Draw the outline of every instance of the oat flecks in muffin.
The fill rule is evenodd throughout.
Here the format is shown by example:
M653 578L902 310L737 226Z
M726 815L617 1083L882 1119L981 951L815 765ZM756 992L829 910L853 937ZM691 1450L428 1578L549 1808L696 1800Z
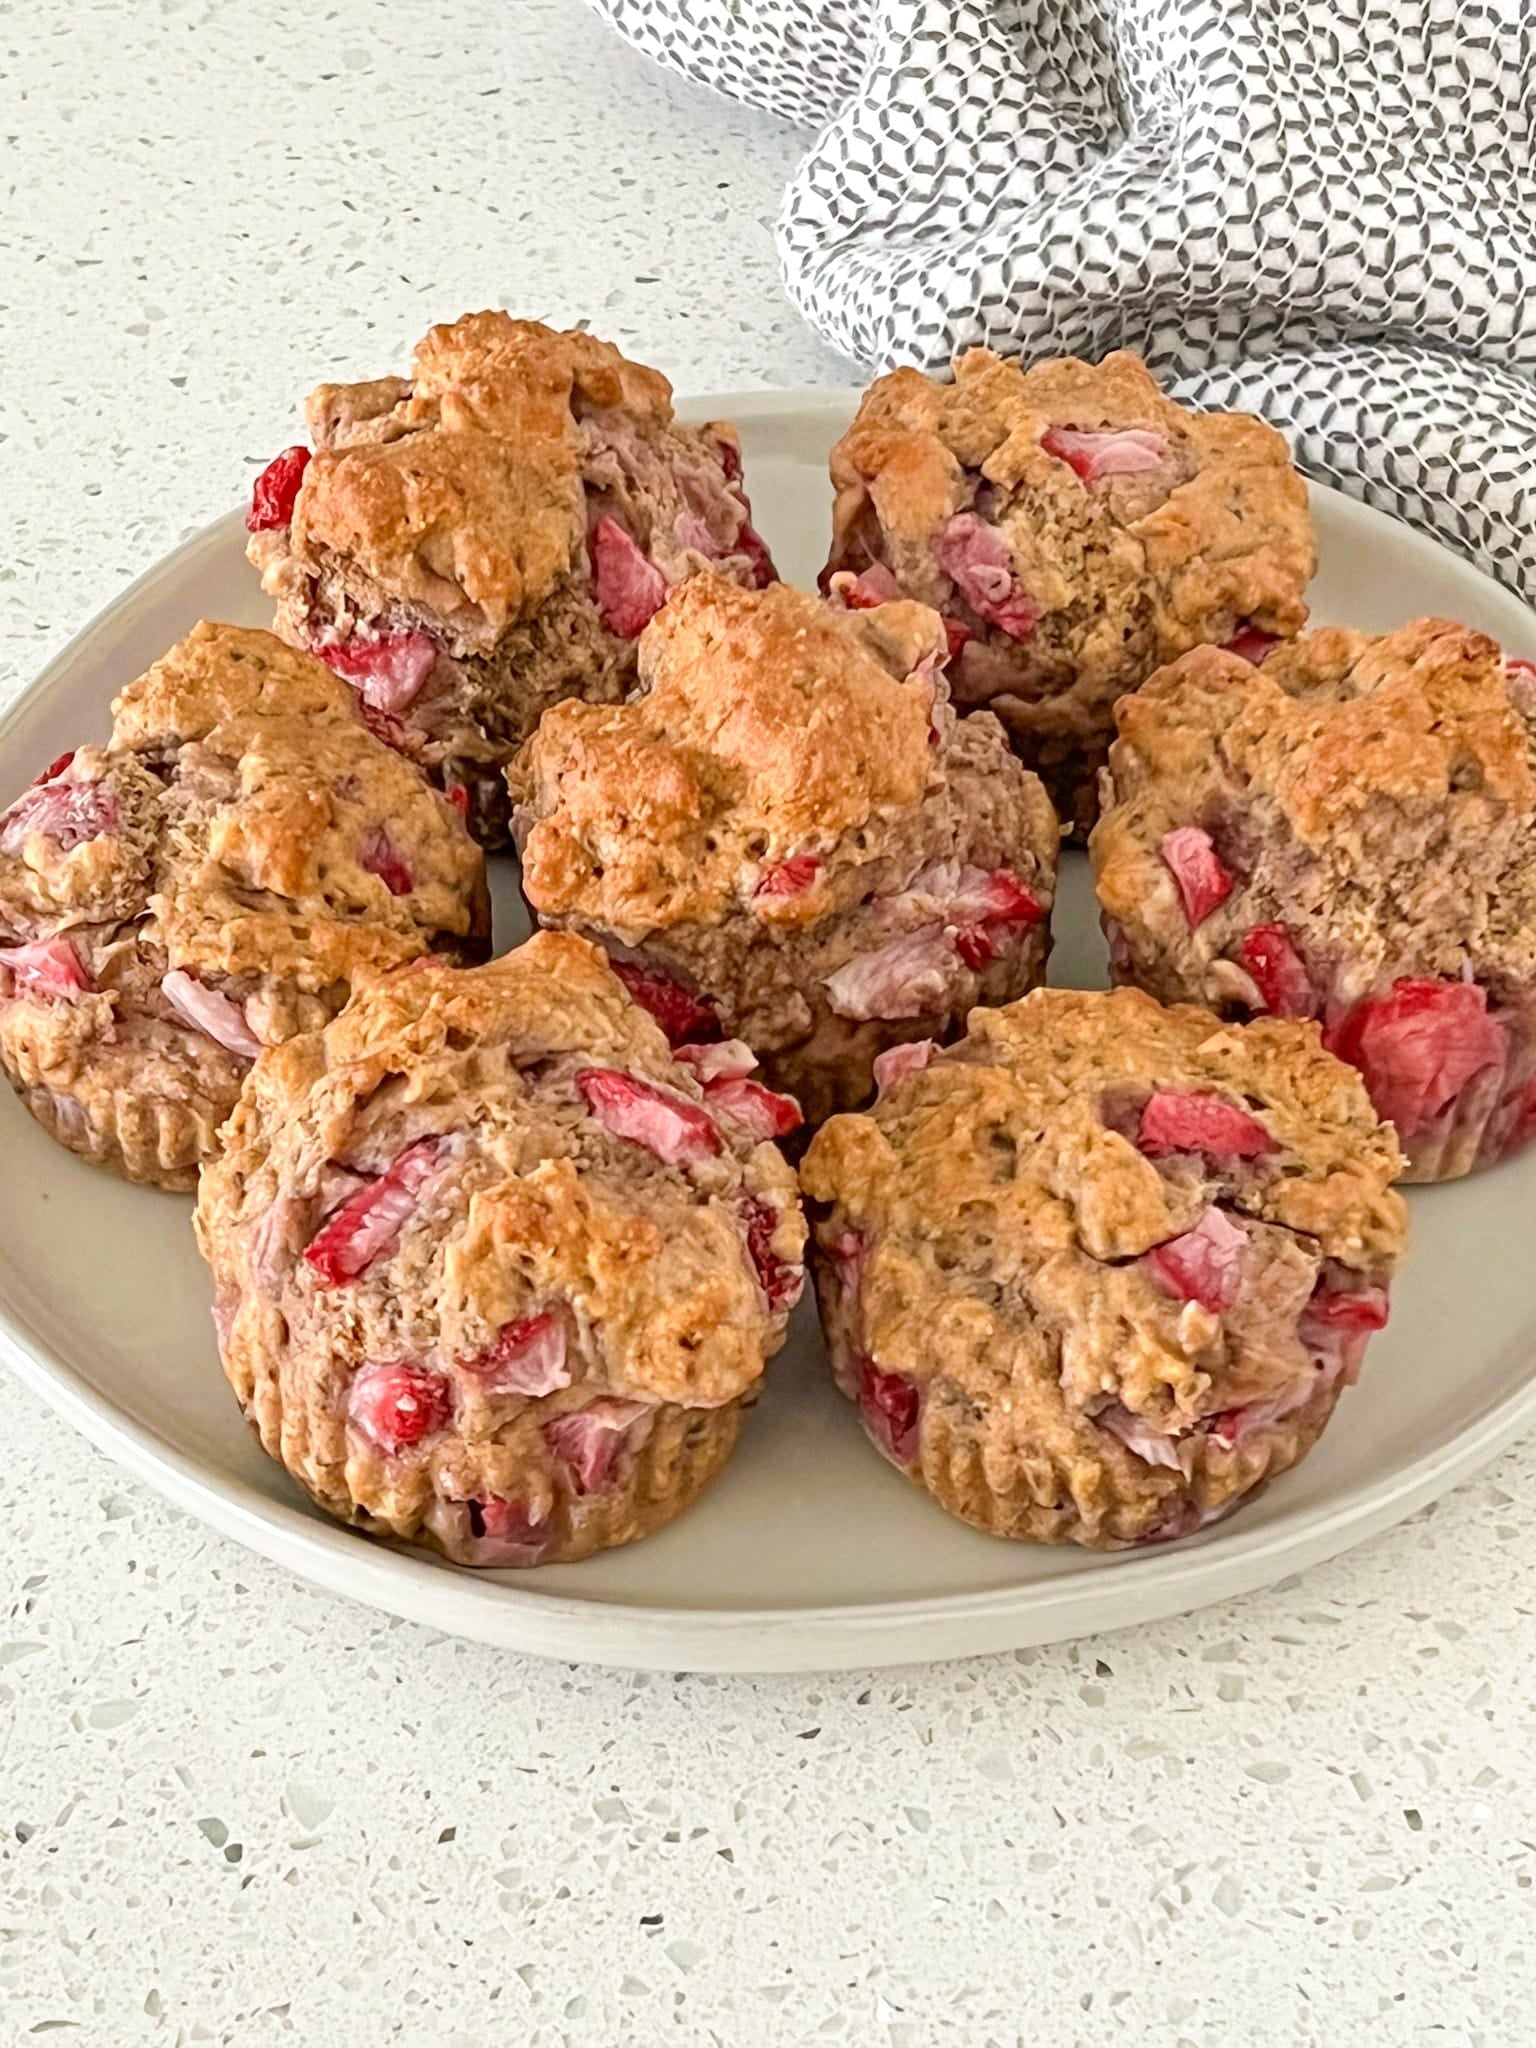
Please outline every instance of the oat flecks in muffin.
M1043 975L1055 874L1057 824L1040 783L1011 756L995 719L958 720L947 702L943 624L927 607L902 601L851 611L781 586L752 593L705 573L674 594L641 641L641 692L620 707L562 704L548 714L510 772L526 894L540 920L581 931L611 950L627 982L680 1043L721 1034L750 1044L772 1085L800 1098L811 1121L868 1098L875 1056L901 1040L950 1036L974 1002L1008 1000Z
M383 971L435 947L478 958L490 937L483 858L451 807L359 721L354 695L324 667L263 632L203 623L117 698L108 746L84 746L57 761L0 816L0 1061L30 1109L69 1148L132 1179L189 1188L258 1051L335 1013L356 976Z
M1165 1010L1136 990L1099 994L1048 990L973 1017L965 1041L890 1081L873 1112L831 1120L815 1138L801 1170L805 1193L817 1205L817 1282L835 1375L879 1448L951 1512L997 1535L1108 1548L1190 1534L1306 1453L1357 1371L1367 1335L1386 1320L1386 1287L1405 1245L1406 1209L1390 1185L1401 1163L1391 1132L1376 1119L1357 1075L1322 1049L1315 1026L1271 1020L1228 1026L1194 1005Z
M952 688L960 708L987 705L999 715L1024 759L1040 772L1065 820L1082 829L1092 822L1096 774L1111 735L1113 701L1161 664L1202 643L1253 645L1295 632L1307 617L1303 591L1316 566L1306 493L1281 437L1262 421L1243 415L1194 413L1166 398L1137 357L1117 352L1095 366L1069 357L1023 366L975 349L958 358L951 385L904 368L877 380L833 454L834 538L828 573L847 571L933 605L944 615L955 647Z
M590 335L483 311L431 330L417 349L412 378L318 387L306 409L314 450L287 449L256 482L248 550L277 606L277 630L327 661L356 687L381 730L464 796L477 832L490 844L505 838L506 808L500 769L546 708L567 695L614 702L634 679L634 641L672 586L709 562L746 585L772 580L772 566L743 492L739 446L729 425L685 426L674 420L668 381Z
M1202 998L1237 1016L1258 1012L1319 1018L1333 1049L1360 1066L1379 1112L1396 1123L1414 1180L1450 1179L1526 1143L1536 1129L1536 709L1520 672L1487 637L1444 619L1423 619L1378 638L1336 629L1318 630L1270 653L1259 668L1211 649L1190 653L1121 703L1092 856L1118 974L1167 999Z
M724 1463L801 1286L805 1232L792 1173L773 1146L710 1109L704 1087L591 946L569 935L543 934L485 968L462 971L424 961L375 983L326 1028L290 1042L256 1066L229 1127L225 1156L203 1176L196 1227L213 1275L224 1369L264 1445L327 1510L369 1529L432 1544L460 1563L498 1565L569 1559L643 1535L681 1511Z

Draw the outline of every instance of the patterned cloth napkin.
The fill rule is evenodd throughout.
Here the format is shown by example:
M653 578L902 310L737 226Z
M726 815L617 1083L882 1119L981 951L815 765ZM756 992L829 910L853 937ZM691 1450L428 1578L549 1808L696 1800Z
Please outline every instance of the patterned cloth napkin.
M712 87L818 131L787 192L778 228L788 292L821 333L864 364L939 366L976 341L1028 355L1135 348L1186 398L1259 411L1287 430L1307 472L1423 527L1536 603L1536 0L591 0L641 52Z

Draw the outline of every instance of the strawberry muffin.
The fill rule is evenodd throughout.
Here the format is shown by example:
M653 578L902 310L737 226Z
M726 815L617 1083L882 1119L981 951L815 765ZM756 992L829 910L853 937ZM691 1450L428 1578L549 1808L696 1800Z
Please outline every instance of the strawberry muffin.
M461 1565L506 1566L572 1559L645 1535L683 1511L724 1465L802 1284L805 1231L792 1173L774 1147L712 1110L694 1070L674 1061L660 1028L629 997L596 948L568 935L542 934L491 965L466 971L426 960L375 982L326 1027L292 1040L258 1063L229 1126L225 1153L203 1176L195 1226L215 1283L215 1319L225 1371L264 1448L330 1513L363 1529L433 1546Z
M948 385L908 367L879 378L833 453L834 539L827 573L851 571L869 603L907 594L942 612L950 639L952 696L962 710L985 705L999 716L1023 759L1041 774L1064 820L1078 831L1092 823L1097 773L1112 735L1113 702L1162 664L1202 642L1252 647L1297 631L1307 617L1303 591L1316 566L1305 488L1278 432L1248 415L1193 413L1165 397L1137 357L1117 352L1096 366L1069 357L1023 366L978 349L959 357Z
M1116 974L1167 1000L1200 999L1228 1014L1318 1018L1330 1048L1359 1067L1378 1113L1394 1123L1414 1181L1449 1180L1516 1150L1536 1132L1536 678L1482 635L1442 619L1424 619L1378 638L1322 629L1272 651L1257 668L1234 654L1205 649L1186 656L1121 703L1092 856Z
M876 1448L953 1514L996 1536L1110 1549L1186 1536L1218 1518L1308 1453L1358 1370L1369 1334L1387 1321L1387 1284L1403 1250L1407 1211L1391 1184L1401 1163L1391 1131L1377 1120L1357 1075L1322 1049L1316 1026L1278 1021L1226 1026L1197 1006L1163 1009L1144 994L1047 991L971 1018L967 1038L946 1052L908 1047L885 1057L880 1101L869 1114L832 1119L810 1145L801 1181L816 1210L817 1283L834 1372Z
M61 756L0 817L0 1062L28 1108L68 1148L135 1181L190 1189L260 1049L322 1023L343 1005L355 976L383 971L434 949L477 959L488 949L489 910L482 856L455 810L359 720L354 694L324 667L263 632L203 623L117 698L110 741Z
M748 587L773 580L771 560L751 521L735 432L724 423L692 428L675 421L667 380L582 331L565 332L485 311L431 330L416 350L412 376L317 388L305 407L311 443L283 451L256 480L248 519L250 556L277 606L277 631L320 656L357 689L375 727L466 803L475 834L490 846L506 839L505 764L548 706L568 696L616 702L634 680L636 638L672 586L708 563Z
M675 594L647 630L640 649L641 692L616 708L567 702L548 714L511 773L526 896L541 922L576 929L605 946L624 980L737 1111L782 1136L800 1119L746 1076L754 1054L770 1087L796 1096L810 1122L868 1099L875 1055L906 1040L952 1036L974 1003L1007 1001L1043 978L1059 832L1041 783L1013 758L993 717L957 718L947 701L943 624L927 607L903 601L851 613L781 585L753 593L706 573Z

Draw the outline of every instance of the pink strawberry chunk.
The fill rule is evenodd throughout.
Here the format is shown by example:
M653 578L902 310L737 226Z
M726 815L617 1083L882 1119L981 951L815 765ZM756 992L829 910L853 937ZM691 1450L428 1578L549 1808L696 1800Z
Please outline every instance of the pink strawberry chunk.
M1042 437L1041 445L1046 453L1067 463L1086 485L1110 476L1139 473L1159 468L1167 457L1168 445L1163 436L1144 428L1084 430L1071 427L1052 427Z
M403 1229L417 1211L421 1192L443 1162L445 1139L429 1136L415 1142L400 1153L384 1173L367 1182L337 1208L305 1250L303 1257L322 1287L333 1287L355 1281L381 1257L392 1251Z
M764 870L754 892L756 898L789 898L802 894L814 884L821 871L823 864L819 856L809 854L793 856Z
M451 1413L451 1390L445 1377L410 1361L364 1364L353 1377L346 1398L347 1419L360 1433L386 1454L395 1455L445 1426Z
M253 533L284 528L290 525L295 504L312 453L306 446L296 445L281 451L255 479L245 523L248 531Z
M1039 624L1039 608L1018 583L1012 552L998 531L970 512L953 516L939 534L935 552L939 564L976 614L1015 640L1027 639Z
M74 757L68 754L6 811L0 823L0 852L20 856L32 834L41 835L65 852L114 830L120 816L116 794L108 781L76 783L57 779L66 773Z
M1179 1300L1195 1302L1218 1315L1231 1306L1240 1289L1247 1236L1218 1206L1209 1207L1191 1230L1155 1248L1148 1255L1148 1262L1161 1283Z
M1255 666L1259 665L1274 646L1279 644L1279 636L1267 632L1245 621L1223 646L1223 650L1231 653Z
M542 1434L551 1455L569 1467L575 1491L583 1496L602 1490L612 1475L614 1465L631 1425L647 1411L644 1403L604 1398L545 1423Z
M250 1029L243 1007L221 991L209 988L185 971L175 968L162 977L162 993L172 1008L194 1028L240 1058L254 1060L262 1050L261 1042Z
M1486 990L1473 983L1425 978L1400 978L1386 996L1365 999L1327 1029L1324 1038L1330 1049L1359 1068L1378 1115L1394 1123L1401 1138L1410 1139L1449 1108L1473 1079L1507 1061L1507 1045L1501 1024L1488 1012Z
M1276 1150L1276 1141L1256 1118L1214 1094L1160 1090L1152 1094L1142 1112L1137 1142L1142 1151L1152 1157L1189 1151L1217 1158L1253 1159Z
M748 1194L742 1201L742 1216L748 1251L771 1311L776 1313L790 1309L799 1300L804 1284L804 1269L798 1262L784 1259L774 1250L773 1241L778 1221L778 1212L770 1205Z
M635 639L666 600L667 586L664 577L624 529L610 515L599 518L589 538L595 600L605 628L624 639Z
M631 962L611 960L609 964L634 1001L654 1018L674 1047L700 1039L718 1037L720 1023L706 1002L660 971Z
M1350 1331L1375 1331L1386 1327L1389 1317L1389 1297L1385 1287L1375 1284L1366 1284L1354 1289L1340 1289L1322 1285L1314 1294L1303 1312L1302 1323L1318 1329Z
M1177 1444L1173 1438L1147 1418L1118 1401L1110 1401L1089 1416L1095 1425L1113 1435L1129 1451L1147 1465L1181 1470Z
M465 1504L471 1535L506 1550L513 1561L523 1561L517 1554L542 1549L550 1533L550 1517L536 1514L528 1502L488 1496L469 1500Z
M1175 881L1190 929L1198 927L1227 899L1235 885L1235 879L1220 860L1210 836L1199 827L1185 826L1164 834L1160 847L1161 856Z
M747 1078L730 1076L705 1083L705 1099L712 1111L740 1128L757 1141L771 1141L787 1135L804 1123L803 1112L791 1096L773 1091L762 1084Z
M877 563L867 568L849 583L840 584L839 593L847 609L871 609L901 597L901 589L894 574L885 564Z
M356 688L369 708L398 717L417 700L439 656L439 648L431 638L420 631L401 631L368 638L356 634L346 642L316 644L311 651Z
M368 872L382 880L391 895L398 897L410 894L414 887L413 875L403 856L385 827L377 825L366 835L359 853L360 865Z
M674 1056L677 1061L690 1067L702 1084L743 1077L750 1074L758 1064L756 1057L749 1046L738 1038L710 1044L687 1044L675 1048Z
M568 1339L564 1323L558 1314L549 1310L508 1321L481 1352L461 1363L461 1369L473 1375L486 1393L512 1394L535 1398L571 1385L571 1375L567 1362Z
M938 1049L931 1037L918 1040L890 1047L877 1055L873 1063L873 1077L881 1097L906 1079L926 1068Z
M940 923L931 923L854 957L824 979L830 1004L837 1015L857 1021L892 1020L936 1014L945 1008L954 989L956 949L953 938Z
M696 1163L719 1153L723 1144L714 1122L704 1108L689 1099L617 1069L588 1068L576 1074L576 1085L592 1117L615 1137L644 1147L665 1164L679 1166Z
M1307 969L1283 924L1271 923L1250 928L1236 948L1236 959L1258 988L1268 1014L1284 1018L1309 1018L1316 1014L1318 1003Z
M964 648L974 636L970 628L958 619L946 614L942 618L947 644L947 661L950 665L957 661Z
M865 1263L868 1251L868 1239L862 1231L847 1228L833 1240L827 1249L845 1296L851 1302L856 1300L861 1290Z
M8 977L11 993L16 995L68 999L82 993L92 992L94 985L72 942L63 935L0 949L0 972Z
M868 1432L884 1454L900 1465L910 1465L917 1454L921 1411L921 1391L911 1379L896 1373L883 1371L868 1359L861 1359L858 1368L858 1406Z

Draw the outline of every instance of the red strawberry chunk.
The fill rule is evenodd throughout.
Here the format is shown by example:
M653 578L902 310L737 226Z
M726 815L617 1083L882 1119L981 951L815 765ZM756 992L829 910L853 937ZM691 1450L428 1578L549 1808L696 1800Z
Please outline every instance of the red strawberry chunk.
M984 924L957 928L954 935L955 948L966 966L976 973L981 973L997 957L999 949L991 933Z
M1190 929L1196 928L1226 900L1235 886L1235 879L1220 860L1210 836L1199 827L1187 826L1165 833L1160 846L1161 857L1174 878Z
M918 1040L890 1047L878 1054L873 1062L873 1077L881 1096L912 1075L925 1069L938 1049L931 1037Z
M1319 1004L1306 967L1285 926L1276 922L1250 928L1236 948L1236 959L1260 991L1267 1013L1281 1018L1308 1018L1315 1015Z
M253 533L284 528L289 526L304 474L311 459L311 451L301 444L286 449L273 459L254 481L246 522L247 530Z
M569 1467L575 1491L584 1496L601 1490L612 1475L613 1466L631 1425L647 1410L644 1403L605 1398L558 1417L544 1425L542 1435L551 1455Z
M438 1136L420 1139L401 1152L384 1173L365 1183L333 1212L302 1255L322 1287L333 1287L354 1281L393 1249L404 1227L419 1207L419 1194L441 1165L446 1142Z
M804 1271L799 1262L782 1259L772 1246L779 1213L770 1205L748 1194L742 1198L742 1214L748 1250L758 1278L773 1312L787 1311L799 1300L804 1284Z
M1031 925L1041 922L1047 913L1040 900L1015 873L1002 868L989 870L968 866L960 868L948 894L947 910L954 922L1017 923ZM915 877L910 888L921 891L946 871L928 868Z
M728 483L740 482L743 473L739 446L735 441L722 435L716 437L715 443L720 463Z
M589 538L595 600L605 628L627 640L637 637L664 602L668 591L664 577L628 534L611 516L599 518Z
M410 894L414 887L414 878L400 851L384 826L376 826L367 834L360 850L359 859L364 870L381 879L390 893L397 897Z
M471 798L469 789L465 784L456 782L447 785L444 792L446 800L465 822L469 820L471 807Z
M897 1464L909 1465L917 1454L921 1409L921 1393L917 1385L906 1376L882 1370L865 1358L859 1362L857 1403L867 1430L880 1449Z
M947 644L947 662L952 665L959 657L965 647L974 636L970 628L958 619L946 614L942 618Z
M0 851L10 855L21 855L30 836L40 834L65 852L116 829L119 813L116 794L109 781L76 783L56 779L66 772L74 756L65 756L11 806L0 820Z
M311 651L358 690L365 704L376 711L398 716L415 702L439 656L439 648L430 637L420 631L401 631L368 638L356 634L346 642L316 644Z
M935 552L940 566L978 615L1015 640L1027 639L1035 630L1040 616L1038 607L1017 582L1013 554L998 531L970 512L953 516L940 533Z
M1521 676L1536 681L1536 660L1520 657L1509 657L1506 662L1507 672L1512 676Z
M1328 1048L1360 1069L1377 1114L1394 1123L1406 1141L1446 1110L1476 1076L1505 1063L1508 1047L1499 1021L1488 1013L1486 991L1476 984L1424 978L1401 978L1386 996L1365 999L1325 1031Z
M1218 1315L1231 1306L1239 1291L1248 1236L1219 1207L1211 1206L1192 1229L1150 1251L1148 1261L1158 1279L1178 1300L1194 1301Z
M837 588L844 605L850 610L869 609L900 598L901 590L894 573L885 564L875 563L850 581L840 579Z
M753 587L767 588L777 580L777 573L768 546L756 530L748 514L739 531L734 551L745 556L751 566ZM742 502L745 508L746 502L744 496Z
M1280 636L1269 633L1245 621L1223 646L1223 650L1231 653L1255 666L1259 665L1271 649L1279 643Z
M1067 463L1086 485L1105 477L1149 471L1160 467L1169 452L1166 440L1155 432L1141 428L1085 430L1069 427L1052 427L1042 437L1041 445L1046 453Z
M719 1036L719 1024L714 1012L704 1000L694 995L672 978L656 970L631 962L612 960L609 964L634 1001L654 1018L674 1047L700 1039Z
M35 778L32 787L39 787L52 781L62 774L72 764L77 750L71 749L55 759Z
M10 991L15 995L68 999L93 990L94 984L71 941L61 935L12 947L0 948L0 972L9 977Z
M535 1398L571 1385L571 1375L567 1362L568 1339L564 1323L558 1314L548 1310L504 1323L491 1343L472 1358L461 1361L461 1369L472 1374L486 1393L518 1395Z
M762 1084L747 1078L732 1075L705 1083L705 1099L712 1111L744 1130L757 1141L770 1141L788 1135L805 1121L800 1106L791 1096L773 1091Z
M815 883L823 864L819 856L808 854L792 856L764 870L754 892L754 897L787 898L801 894Z
M592 1117L616 1138L643 1146L665 1164L679 1166L697 1163L722 1151L721 1137L709 1113L691 1100L619 1070L591 1068L578 1072L575 1083Z
M529 1503L494 1497L482 1497L465 1502L471 1534L474 1538L488 1540L512 1552L541 1548L549 1534L550 1523L548 1515L535 1515Z
M688 1044L675 1048L674 1058L692 1069L701 1084L743 1077L751 1073L758 1064L755 1054L742 1040L732 1039L706 1045Z
M1369 1284L1348 1291L1320 1285L1303 1311L1302 1324L1323 1330L1374 1331L1386 1327L1389 1317L1389 1299L1386 1287Z
M1253 1116L1216 1095L1160 1090L1153 1093L1142 1111L1137 1142L1142 1152L1153 1157L1182 1152L1195 1152L1218 1158L1252 1159L1276 1150L1276 1141Z
M387 1454L394 1455L444 1427L451 1413L451 1390L445 1377L410 1361L364 1364L355 1374L346 1394L346 1418L372 1443Z

